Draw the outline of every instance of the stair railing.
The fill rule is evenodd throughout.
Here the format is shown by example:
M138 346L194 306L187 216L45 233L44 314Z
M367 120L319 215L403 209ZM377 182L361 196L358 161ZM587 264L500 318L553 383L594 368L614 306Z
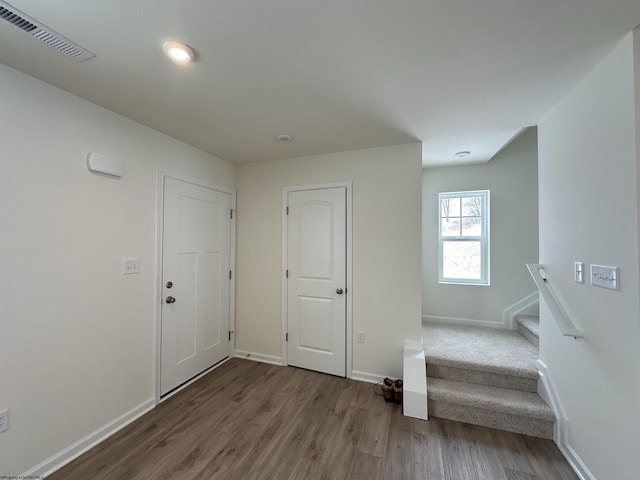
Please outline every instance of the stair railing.
M562 335L577 338L585 337L583 331L575 326L551 289L545 272L541 264L528 263L526 265L534 281L553 316L562 334Z

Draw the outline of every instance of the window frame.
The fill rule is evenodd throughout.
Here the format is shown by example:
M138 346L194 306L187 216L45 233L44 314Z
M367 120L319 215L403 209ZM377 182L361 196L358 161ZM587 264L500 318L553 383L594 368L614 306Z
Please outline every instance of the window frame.
M490 286L490 190L470 190L468 191L446 192L438 192L438 208L437 212L438 216L438 284L445 284ZM467 197L481 197L482 205L481 226L483 235L479 236L442 236L442 200L449 198L465 198ZM480 268L481 272L480 279L457 278L443 277L443 243L446 241L466 242L469 241L480 242L480 257L481 255ZM460 215L456 218L465 218Z

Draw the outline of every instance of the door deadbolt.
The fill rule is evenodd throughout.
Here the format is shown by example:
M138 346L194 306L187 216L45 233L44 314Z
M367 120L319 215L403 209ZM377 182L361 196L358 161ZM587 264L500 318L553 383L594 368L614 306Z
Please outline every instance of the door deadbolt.
M343 290L342 288L338 288L336 291L336 293L340 295L343 294Z
M165 301L166 301L167 304L171 304L176 302L176 299L174 297L170 296L168 296Z
M170 281L169 280L166 284L166 288L169 289L173 287L173 283Z

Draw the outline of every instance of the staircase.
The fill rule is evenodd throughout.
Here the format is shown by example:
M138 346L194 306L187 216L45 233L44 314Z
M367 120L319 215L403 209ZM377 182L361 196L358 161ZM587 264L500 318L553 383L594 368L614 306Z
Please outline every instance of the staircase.
M430 416L459 421L544 438L553 438L554 416L553 412L537 393L538 374L535 364L538 357L538 318L531 316L516 317L517 331L445 324L425 324L423 330L427 371L428 410Z
M517 327L517 331L533 344L537 348L539 348L539 317L530 315L520 315L515 318Z

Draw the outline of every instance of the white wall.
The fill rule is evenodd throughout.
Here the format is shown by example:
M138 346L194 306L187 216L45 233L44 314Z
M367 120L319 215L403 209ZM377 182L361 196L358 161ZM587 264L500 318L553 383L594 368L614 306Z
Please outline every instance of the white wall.
M0 66L0 208L0 254L2 269L0 280L0 408L10 408L10 430L0 435L0 475L19 475L93 431L154 397L156 206L156 180L159 167L224 186L235 187L235 166L1 65ZM84 160L90 150L121 158L125 165L125 176L119 180L90 174ZM140 257L140 274L122 276L122 258Z
M238 178L236 342L236 349L272 357L275 362L281 360L282 318L281 298L282 240L282 188L286 186L353 180L353 292L353 330L365 330L366 344L353 343L353 371L400 377L402 370L402 352L404 339L419 339L420 329L421 144L404 145L242 165L238 169Z
M640 35L636 29L635 35L630 34L562 101L544 118L539 127L539 171L540 261L545 267L550 283L571 317L585 332L584 340L567 339L560 335L547 309L541 308L540 358L548 365L548 372L569 422L568 445L589 476L602 480L626 480L638 478L640 467L640 352L638 167L640 162L638 114L640 110ZM620 270L620 291L613 291L573 281L573 261L618 266Z
M536 128L529 128L498 154L489 163L455 167L423 169L423 201L422 312L425 320L461 320L479 323L502 323L503 310L534 292L536 288L525 266L529 262L538 263L537 144ZM481 190L490 189L490 286L438 284L438 193L450 191Z

